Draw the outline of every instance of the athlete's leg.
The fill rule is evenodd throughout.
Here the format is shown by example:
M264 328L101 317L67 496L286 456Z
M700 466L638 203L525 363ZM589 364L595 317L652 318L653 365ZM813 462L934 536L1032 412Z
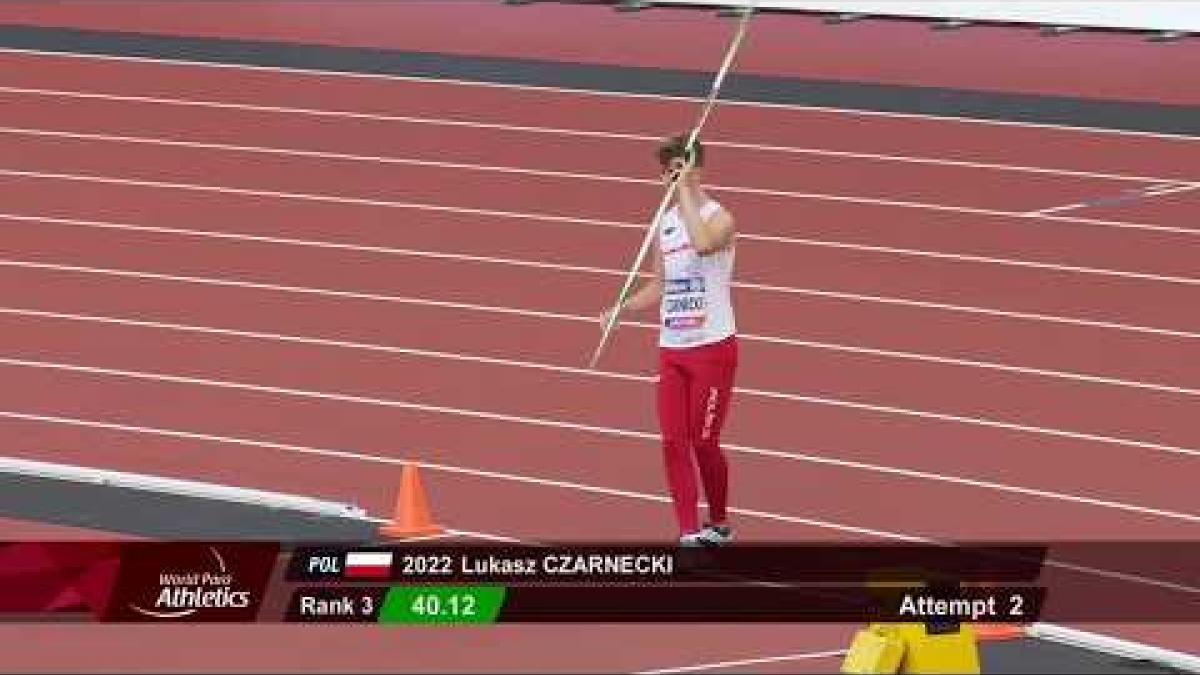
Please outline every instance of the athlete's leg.
M697 532L700 528L698 508L698 490L690 436L691 424L689 408L689 376L677 361L678 355L667 349L660 349L660 369L657 390L657 407L661 433L666 476L681 536Z
M697 350L697 359L690 364L691 384L690 388L693 448L709 508L710 523L723 526L727 520L728 466L726 457L720 443L721 432L729 409L737 363L737 338L730 339Z

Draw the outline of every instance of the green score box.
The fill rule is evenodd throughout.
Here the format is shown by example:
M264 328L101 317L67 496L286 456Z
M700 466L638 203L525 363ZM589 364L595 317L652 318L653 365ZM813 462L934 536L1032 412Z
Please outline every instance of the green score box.
M482 586L412 586L392 587L387 591L378 615L378 624L423 625L458 624L491 624L496 622L507 597L507 588L503 586L486 585Z

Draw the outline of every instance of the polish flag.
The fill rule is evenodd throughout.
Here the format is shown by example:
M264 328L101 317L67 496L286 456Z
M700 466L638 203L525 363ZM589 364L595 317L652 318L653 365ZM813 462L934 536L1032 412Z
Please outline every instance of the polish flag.
M345 560L345 570L344 577L352 579L385 579L390 578L393 555L391 552L347 552Z

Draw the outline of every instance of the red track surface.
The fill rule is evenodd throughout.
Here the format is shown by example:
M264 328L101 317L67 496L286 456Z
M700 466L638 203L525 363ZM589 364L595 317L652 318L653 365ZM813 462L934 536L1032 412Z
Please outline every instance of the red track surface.
M0 427L8 454L351 500L386 513L400 460L424 460L438 516L452 527L528 539L646 539L669 531L651 403L652 333L646 326L623 328L597 374L577 369L597 339L596 310L610 300L659 187L641 182L653 142L284 111L289 107L662 136L686 123L694 109L688 102L396 80L0 54L0 196L0 296ZM1192 480L1200 438L1197 424L1196 225L1188 218L1195 191L1035 218L1030 212L1200 177L1195 140L729 105L716 114L711 141L782 145L793 150L714 146L711 179L740 220L738 318L746 339L739 394L729 430L740 531L758 539L860 538L881 535L975 539L1198 538L1200 529ZM350 651L336 666L479 669L473 641L500 667L633 669L841 648L851 628L556 629L477 634L429 632L386 639L332 629L321 634ZM104 654L139 649L148 635L165 645L196 639L192 629L113 632ZM258 651L277 628L235 637L211 628L207 639L233 640L276 670L304 662ZM229 663L180 651L178 668L200 669ZM568 656L545 648L569 634L590 641ZM17 668L69 668L78 662L41 655ZM1182 632L1160 631L1140 638L1189 649ZM183 105L178 100L252 104L262 109ZM835 667L828 658L786 663L788 669ZM908 159L831 156L828 151L888 153Z
M68 0L51 3L10 0L0 6L0 22L132 31L177 35L257 39L449 53L708 71L716 66L728 36L729 22L714 20L710 12L682 9L661 9L633 14L614 13L609 7L545 3L515 10L490 0L410 0L382 3L372 0L227 1L219 13L203 0L142 1ZM1147 46L1140 37L1123 34L1084 33L1048 39L1027 28L983 27L933 34L923 22L867 21L831 28L814 16L760 15L737 63L740 72L797 77L1175 103L1194 106L1200 99L1189 74L1200 70L1200 49L1187 42Z

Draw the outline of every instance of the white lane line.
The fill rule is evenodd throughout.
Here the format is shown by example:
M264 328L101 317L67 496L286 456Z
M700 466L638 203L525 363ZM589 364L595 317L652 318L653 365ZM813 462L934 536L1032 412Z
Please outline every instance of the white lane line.
M482 214L511 215L517 213L490 209L440 206L400 201L293 192L139 179L119 178L109 176L10 169L0 169L0 175L45 179L185 190L270 198L287 199L390 208L413 208L417 206L451 212L469 212ZM1175 227L1077 217L988 210L969 207L961 207L812 193L792 193L783 195L797 198L942 211L1008 218L1035 219L1056 222L1199 236L1200 230ZM538 215L539 219L586 224L604 224L612 221L555 215ZM759 193L771 194L771 191L754 189Z
M766 292L774 292L849 301L948 311L979 315L1085 327L1106 329L1162 336L1189 338L1200 337L1199 333L1154 327L1043 314L993 309L916 300L796 287L787 287L736 281L733 287ZM199 283L220 283L278 290L336 295L347 297L390 297L374 294L326 289L307 289L301 287L196 277L189 277L72 265L45 263L9 259L0 261L0 265L32 267L128 276L138 276ZM519 260L521 266L574 271L611 275L615 271L590 268ZM437 253L428 256L446 259L465 259L461 254ZM490 261L496 264L518 264L518 261L503 263L493 257ZM481 256L472 256L476 262L489 262Z
M0 314L146 328L347 349L442 360L465 362L557 373L585 377L595 377L645 383L656 382L656 377L611 371L604 371L545 363L450 352L243 330L89 315L0 307ZM878 414L906 416L1034 434L1147 449L1191 456L1200 456L1200 450L1058 429L1017 424L984 418L962 416L829 398L742 387L736 387L736 392L747 396L861 410Z
M1078 202L1041 209L1027 212L1027 216L1034 217L1051 215L1068 211L1086 208L1093 204L1090 202Z
M110 422L0 410L0 417L52 424L57 424L137 434L143 434L261 448L301 454L395 465L411 464L434 471L574 490L586 493L635 499L669 504L671 499L661 496L555 480L412 460L398 457L381 456L354 452L162 428L128 425ZM936 540L918 536L871 529L831 522L731 506L731 512L756 518L829 529L899 541L923 544L941 544ZM1103 576L1133 583L1141 583L1189 593L1200 593L1200 589L1168 581L1048 559L1047 566ZM500 535L462 530L451 530L458 534L501 542L526 543L520 539ZM386 524L387 519L367 516L367 520Z
M127 95L82 91L0 86L0 93L149 104L329 118L492 130L498 131L657 143L662 140L657 136L630 132L519 125L464 119L392 115L343 110L264 105L206 100ZM1090 171L894 154L858 152L819 148L767 144L714 139L709 139L704 142L709 146L744 150L928 165L1134 182L1176 184L1180 179Z
M78 373L116 378L253 392L287 397L383 407L547 428L562 429L583 433L658 442L660 435L643 431L570 422L558 420L378 398L194 377L13 358L0 358L0 364L16 367ZM729 443L723 447L731 451L760 456L864 471L1060 501L1191 523L1200 523L1200 515L1061 492L1016 486L997 482L814 455Z
M103 421L0 410L0 417L29 421L157 436L275 450L289 453L389 465L409 464L432 471L562 489L607 497L613 497L670 505L671 500L665 496L559 480L429 462L402 457L385 456L327 448L299 445L173 429L121 424ZM815 519L731 506L729 512L744 516L795 525L801 525L878 538L915 543L933 543L931 539Z
M1144 577L1132 574L1055 560L1046 560L1044 564L1049 566L1126 582L1151 585L1170 590L1192 594L1200 594L1200 588L1163 580Z
M1124 194L1106 198L1100 198L1026 212L1024 215L1037 217L1051 215L1067 211L1088 208L1102 208L1120 205L1131 205L1143 203L1152 197L1174 194L1200 189L1200 184L1190 183L1169 182L1163 185L1150 187L1135 191L1128 191Z
M403 538L395 540L394 545L401 545L413 542L436 540L442 540L454 537L459 537L505 543L522 544L526 541L510 536L446 527L442 533ZM365 516L364 520L382 525L391 523L392 519L374 516Z
M235 329L25 309L0 307L0 314L146 328L330 347L433 359L439 359L542 371L561 374L649 383L657 381L653 376L598 370L545 363L434 350L430 350ZM742 387L737 387L734 391L748 396L860 410L878 414L907 416L975 426L1146 449L1190 456L1200 456L1200 449L1185 448L1130 439L1006 422L985 418L963 416L830 398Z
M670 504L668 497L535 477L354 452L178 430L120 424L110 422L0 410L0 417L45 423L202 441L267 449L291 453L393 465L411 464L433 471L571 490L591 494ZM735 514L772 521L796 524L910 543L939 544L936 540L912 535L871 529L831 522L731 506L730 511ZM1047 560L1047 565L1193 593L1200 590L1162 580ZM494 541L524 543L519 539L492 534L453 529L455 533ZM382 523L387 519L368 517L372 521Z
M519 538L491 533L485 533L476 531L457 529L448 529L447 531L455 535L476 539L495 542L521 544L526 542ZM390 522L385 519L379 519L383 522ZM410 538L405 541L412 541Z
M596 323L595 317L528 309L359 292L269 284L218 278L190 277L114 269L0 259L0 266L151 280L312 295L480 312L534 318ZM877 356L884 356L968 367L990 368L1003 371L1122 386L1136 387L1189 395L1197 391L1192 389L1106 377L912 353L750 334L742 334L743 339L774 344L825 349ZM641 322L626 322L622 324L644 329L657 329L657 325Z
M446 529L445 531L438 533L410 537L406 537L396 542L400 544L416 542L443 540L457 536L461 536L459 532L451 529ZM374 522L388 522L387 519L377 518L368 518L367 520Z
M562 489L593 495L631 499L639 501L669 504L670 500L662 496L556 480L391 457L339 450L201 433L188 431L121 424L101 421L0 410L0 417L19 420L191 440L243 446L297 454L389 465L411 464L432 471L514 482L521 484ZM801 525L915 544L940 544L933 539L830 522L731 506L728 511L738 515L776 522ZM1115 575L1128 580L1166 587L1178 586L1169 582L1089 568L1076 568L1047 559L1046 565ZM509 543L528 543L515 538L476 532L456 530L460 534ZM376 522L386 522L386 519L370 518ZM1198 589L1182 587L1192 593ZM1050 624L1040 624L1052 628L1058 628Z
M661 186L658 180L583 173L393 157L362 156L339 153L149 138L3 127L0 133L6 133L136 144L313 158L332 160L406 165L573 180L584 180L652 186ZM1200 230L1160 225L1057 216L1039 211L1016 212L960 205L951 205L861 196L769 189L750 186L714 185L709 186L714 192L748 194L793 199L840 202L1016 218L1041 218L1111 227L1192 235L1200 235ZM203 189L239 194L267 191L151 180L63 173L4 170L2 174L82 180L104 179L118 184ZM357 199L337 197L354 203ZM276 196L294 193L278 192Z
M1024 260L896 247L869 245L827 240L748 233L739 233L739 240L767 242L932 259L964 263L990 264L1073 274L1093 275L1187 285L1200 285L1200 279L1195 278ZM0 218L29 221L42 221L87 227L140 231L300 245L380 253L393 253L406 250L358 244L245 234L223 231L201 230L48 216L0 212ZM643 231L644 226L633 223L587 219L577 223ZM523 220L557 220L542 214L514 212L502 212L503 216ZM404 202L400 207L423 210L457 211L457 208ZM476 215L470 208L461 210Z
M12 169L0 169L0 175L56 180L87 182L167 189L174 189L269 198L287 199L390 208L415 208L419 207L452 212L520 216L519 212L424 204L412 202L236 187L141 179L119 178L110 176ZM1029 212L1013 212L963 207L814 193L797 193L775 194L768 190L752 189L757 193L796 198L939 211L1006 218L1035 219L1051 222L1090 225L1122 229L1200 236L1200 230L1195 229L1068 216L1040 215ZM585 224L612 224L610 220L537 214L538 219Z
M574 96L693 103L704 99L695 97L503 83L456 79L294 68L193 60L77 53L2 47L0 53L52 58L139 63L165 67L236 70L290 74L308 79L342 79L458 86L520 91L530 91ZM1169 133L965 117L916 113L864 110L823 106L731 100L726 98L721 105L743 108L756 108L803 112L829 113L836 116L848 115L853 116L925 120L993 126L1057 130L1066 132L1151 138L1188 143L1198 141L1196 137Z
M1154 390L1171 394L1200 395L1200 390L1163 384L1045 369L1029 368L1022 366L907 352L805 340L789 339L785 337L744 334L747 340L770 342L781 345L805 347L882 357L1011 372L1015 374L1060 378L1075 381ZM49 222L86 227L125 229L129 231L184 235L190 237L242 240L263 243L313 247L401 255L426 255L440 256L444 253L398 249L389 247L348 244L243 234L220 233L165 227L135 226L109 222L83 221L45 216L29 216L0 213L0 219L36 222ZM469 256L458 253L445 253L445 255L480 263L480 256ZM520 265L529 261L510 261L497 258L486 258L486 262ZM622 325L635 325L639 328L659 328L654 324L626 321ZM612 270L601 270L606 274L617 274ZM586 317L575 316L576 319L593 320ZM562 265L576 271L581 268ZM554 263L531 263L550 266Z
M424 542L431 539L447 539L453 537L462 537L470 539L481 539L487 542L498 542L504 544L530 544L529 539L521 539L491 532L476 532L472 530L462 530L456 527L445 527L445 532L438 534L429 534L419 537L407 537L395 540L395 545L400 545L412 542ZM380 525L387 525L391 522L391 518L380 518L376 515L368 515L365 519ZM0 413L0 417L4 417L4 414Z
M442 540L455 537L460 537L505 543L523 544L523 540L508 536L473 531L447 527L442 533L403 538L395 541L396 546L414 542L437 540ZM368 517L364 519L379 524L387 524L391 522L389 518L373 517Z
M14 127L0 127L0 134L36 136L107 142L259 154L355 162L429 167L484 172L505 173L543 177L660 186L662 181L648 179L619 176L494 165L484 165L404 157L390 157L288 148L253 146L162 138L76 132ZM721 188L713 186L717 189L740 191L745 188Z
M843 656L847 653L846 649L801 653L769 657L764 657L671 667L639 671L636 675L672 675L682 673L688 673L764 664L815 659L839 657Z
M1153 189L1146 190L1146 194L1152 196L1159 196L1184 192L1200 189L1200 184L1188 183L1183 184L1169 185Z
M774 237L746 235L739 233L738 238L776 241L780 243L850 250L864 252L945 260L956 262L1000 265L1067 273L1102 276L1187 285L1195 285L1200 284L1199 278L1155 274L1086 266L1068 265L998 257L951 253L895 247L881 246L799 238Z
M669 504L671 499L662 496L556 480L391 457L339 450L162 428L128 425L110 422L0 410L0 417L37 422L201 441L268 449L290 453L394 465L410 464L433 471L571 490L591 494ZM748 517L834 530L848 533L919 544L940 544L936 540L928 538L764 511L731 506L730 512ZM1045 565L1191 593L1199 593L1200 589L1162 580L1050 560ZM484 533L456 530L460 534L498 541L524 543L519 539ZM380 518L368 518L376 522L388 522Z
M391 255L438 257L505 264L609 273L613 270L575 266L536 260L523 260L449 252L432 251L355 243L239 233L235 232L146 225L4 212L0 211L0 220L11 220L28 222L45 222L89 228L167 234L191 237L234 240ZM1083 267L908 249L797 238L744 234L739 234L739 240L761 241L877 253L951 260L957 262L996 264L1035 268L1056 272L1090 274L1185 285L1200 285L1200 278L1161 275L1088 267ZM642 230L642 226L630 223L610 223L609 226ZM528 219L538 219L537 215L530 215Z

